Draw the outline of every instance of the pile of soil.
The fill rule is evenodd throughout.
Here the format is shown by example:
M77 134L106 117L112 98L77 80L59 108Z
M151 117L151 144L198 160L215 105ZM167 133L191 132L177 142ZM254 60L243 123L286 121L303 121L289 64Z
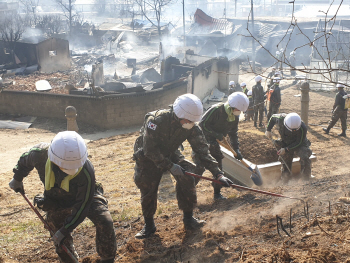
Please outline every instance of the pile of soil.
M255 128L255 130L244 129L243 131L239 131L240 150L244 158L255 164L262 164L274 162L278 161L278 156L275 148L270 140L261 132Z

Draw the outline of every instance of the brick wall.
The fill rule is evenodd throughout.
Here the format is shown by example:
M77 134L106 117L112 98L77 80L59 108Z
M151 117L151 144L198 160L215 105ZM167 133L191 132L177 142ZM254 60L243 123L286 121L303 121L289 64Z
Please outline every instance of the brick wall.
M20 91L7 91L5 90L0 93L0 113L13 114L19 114L33 116L48 117L65 119L65 108L68 106L74 106L77 110L78 115L77 119L78 123L83 122L103 128L109 129L124 128L142 124L144 116L147 112L163 108L167 108L168 105L173 103L176 97L187 92L187 81L182 81L160 89L136 93L120 94L104 96L100 98L95 98L84 96L44 93Z

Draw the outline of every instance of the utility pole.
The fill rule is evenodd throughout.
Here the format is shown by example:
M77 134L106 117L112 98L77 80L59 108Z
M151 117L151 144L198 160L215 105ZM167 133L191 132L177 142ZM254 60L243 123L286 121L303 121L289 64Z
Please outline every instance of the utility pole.
M184 43L184 47L186 47L186 42L185 27L185 0L183 0L183 33Z
M255 40L256 39L252 38L252 49L253 65L253 72L255 75ZM252 24L252 35L255 36L254 25L254 7L253 0L251 0L251 8Z
M235 0L235 17L237 17L237 0Z

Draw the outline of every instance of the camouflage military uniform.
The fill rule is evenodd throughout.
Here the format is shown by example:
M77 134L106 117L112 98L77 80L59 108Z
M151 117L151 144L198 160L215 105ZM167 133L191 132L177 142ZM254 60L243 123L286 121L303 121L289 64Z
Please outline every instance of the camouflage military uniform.
M274 84L270 89L273 90L271 96L270 95L269 110L267 116L267 121L269 121L269 120L273 114L277 114L279 111L279 110L281 103L281 96L280 89L279 85Z
M94 168L88 159L79 174L69 181L69 190L68 192L58 186L66 175L56 165L52 163L52 170L55 175L55 186L49 189L44 191L42 198L35 198L38 207L47 212L47 222L55 232L61 230L66 236L64 244L71 249L76 254L73 244L73 240L70 234L87 216L94 224L96 228L96 242L97 252L102 260L114 259L116 251L116 242L113 221L107 207L107 200L102 196L103 189L101 184L96 183ZM45 166L48 158L47 151L50 144L42 143L35 146L21 156L14 170L14 179L21 181L36 167L41 181L45 186ZM60 247L55 248L62 262L73 262Z
M260 82L257 83L257 84L253 86L252 91L252 97L254 104L254 123L256 124L258 117L259 114L259 123L262 123L263 119L264 108L264 104L265 96L264 98L265 93L263 87L262 87Z
M334 127L334 126L339 119L341 120L342 133L343 131L344 133L347 129L347 125L346 121L347 119L347 115L348 109L345 109L345 99L342 97L348 94L342 89L337 93L335 100L335 102L333 108L333 113L332 118L327 129L329 130Z
M221 139L225 136L229 135L231 145L233 149L237 151L239 148L238 134L237 136L239 117L236 117L234 121L231 122L227 121L228 116L226 112L225 113L224 103L219 103L214 105L207 110L203 116L199 124L202 129L204 134L207 141L210 145L209 149L211 155L215 158L219 165L219 167L222 171L222 160L224 157L221 151L220 146L217 141L217 139ZM201 170L201 174L205 171L204 166L195 151L192 152L192 157L195 163ZM212 182L214 188L214 192L222 188L223 186Z
M300 157L301 171L303 178L307 180L311 178L311 160L308 158L311 156L312 152L309 147L312 143L306 138L307 130L306 125L302 122L299 130L292 132L287 129L284 124L284 119L287 115L283 113L281 114L274 114L270 119L267 127L267 131L271 131L275 124L278 124L279 133L281 137L281 140L275 140L276 146L280 148L285 148L286 151L284 155L281 156L285 162L288 166L291 171L292 167L292 163L294 155L295 154ZM280 158L282 165L281 172L282 170L282 179L288 179L290 175L288 169L284 163Z
M176 118L171 106L171 109L165 110L160 110L149 113L145 116L145 122L141 130L141 134L137 139L134 146L134 158L136 162L134 176L134 180L141 193L141 201L143 216L150 219L155 214L157 206L157 195L159 183L163 173L171 168L174 163L179 165L186 170L195 173L199 173L199 169L192 163L185 159L178 149L181 144L187 139L192 148L198 155L204 166L211 171L213 175L217 175L220 171L217 163L213 157L209 154L209 148L204 136L200 127L196 125L190 130L184 129ZM196 182L192 176L176 176L176 194L178 202L178 207L185 212L189 212L193 210L197 203L196 190L195 188Z

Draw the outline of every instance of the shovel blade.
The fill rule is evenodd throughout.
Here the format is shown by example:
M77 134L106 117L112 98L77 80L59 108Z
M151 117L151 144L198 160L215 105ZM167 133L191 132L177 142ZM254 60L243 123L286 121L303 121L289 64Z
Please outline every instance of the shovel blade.
M260 172L257 166L256 166L253 173L252 173L250 177L254 183L255 185L260 186L263 184L263 180Z

